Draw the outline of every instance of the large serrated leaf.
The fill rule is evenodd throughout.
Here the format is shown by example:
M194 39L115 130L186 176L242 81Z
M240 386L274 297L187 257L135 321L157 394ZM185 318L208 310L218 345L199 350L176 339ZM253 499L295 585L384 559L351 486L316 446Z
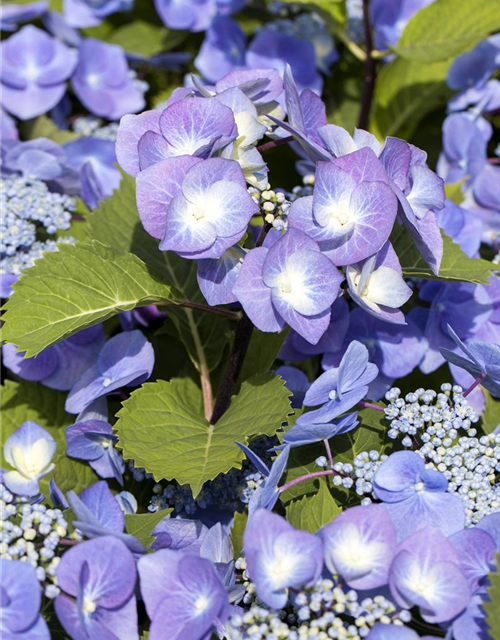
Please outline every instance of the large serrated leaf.
M435 109L445 105L452 93L446 84L445 80L451 61L439 62L427 64L397 58L384 66L378 76L375 93L375 99L370 122L370 130L381 139L396 135L408 139L416 129L420 120Z
M305 496L298 500L293 501L288 504L286 508L286 516L288 521L296 528L306 530L315 533L322 527L332 522L334 518L342 512L342 509L338 506L331 493L325 480L319 482L319 490L314 496Z
M125 459L133 459L136 465L153 474L156 481L176 479L180 484L189 484L196 498L204 483L235 467L240 468L244 455L233 441L248 442L251 437L262 434L273 435L290 412L290 394L279 377L266 373L244 382L238 395L233 397L229 408L216 425L210 425L203 415L201 392L191 379L174 379L170 382L161 381L146 384L132 394L119 411L115 430Z
M488 577L490 585L487 589L490 601L484 603L483 607L486 613L486 623L488 627L489 636L494 640L500 640L500 575L499 571L500 565L500 554L496 553L496 571L490 573Z
M30 357L36 355L49 346L82 330L105 320L120 312L147 305L181 299L181 294L161 275L150 268L133 254L118 255L108 247L96 242L86 244L60 245L59 251L47 253L30 268L25 270L19 281L15 285L15 291L5 306L3 340L17 346Z
M399 55L410 60L425 62L441 61L457 56L471 48L490 34L500 28L500 2L496 0L435 0L433 3L417 12L408 23L395 49Z
M410 277L444 281L458 281L488 284L492 273L499 270L499 266L486 260L469 258L462 250L459 245L454 243L450 238L443 233L443 256L438 277L433 273L403 226L396 226L391 236L391 241L400 261L403 273L406 277Z

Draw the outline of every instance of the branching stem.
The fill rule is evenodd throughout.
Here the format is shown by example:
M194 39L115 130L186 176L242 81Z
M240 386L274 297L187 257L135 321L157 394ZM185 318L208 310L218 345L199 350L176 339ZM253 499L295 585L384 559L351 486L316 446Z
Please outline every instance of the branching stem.
M294 486L304 481L315 478L319 477L332 476L339 476L344 477L340 473L332 469L328 470L320 471L316 472L312 472L299 477L292 480L287 483L279 488L279 492L281 493Z
M271 141L263 144L257 147L258 152L263 152L274 148L288 143L294 140L294 136L287 136L287 137Z
M364 408L368 408L372 409L385 413L385 409L382 407L373 403L371 403L364 401L360 401L359 400L358 405Z
M463 397L467 397L478 385L480 385L486 376L486 374L482 373L469 387L465 392L462 393Z

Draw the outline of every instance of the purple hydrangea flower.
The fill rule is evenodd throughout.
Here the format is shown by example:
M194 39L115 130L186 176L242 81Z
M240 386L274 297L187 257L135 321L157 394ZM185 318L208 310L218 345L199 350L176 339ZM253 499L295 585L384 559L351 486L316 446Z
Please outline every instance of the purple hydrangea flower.
M439 225L443 230L447 236L451 237L462 249L469 257L475 257L479 251L483 230L483 226L481 220L471 211L456 204L449 200L447 200L445 207L437 213L437 220ZM498 178L500 181L500 174Z
M481 640L487 640L489 633L489 627L486 621L485 610L483 607L484 603L490 601L486 586L484 586L473 594L471 599L466 609L458 616L453 620L452 627L453 638L456 640L470 640L473 638L477 638Z
M320 534L323 541L325 564L332 573L340 575L351 588L364 590L383 586L388 583L389 570L394 554L397 542L395 529L383 505L369 505L349 508L334 519L334 521L321 529Z
M92 420L80 421L66 428L66 437L67 443L66 454L70 457L89 461L89 465L101 478L114 478L123 485L122 475L125 469L125 465L121 456L115 448L118 438L113 432L112 426L103 420Z
M79 48L79 61L71 80L75 93L84 106L93 114L112 120L117 120L126 114L134 113L142 110L145 105L143 93L136 85L131 76L124 50L120 46L109 44L92 38L88 38L83 40Z
M158 186L163 190L164 196L161 205L164 211L164 236L159 246L161 250L173 250L180 256L191 259L212 258L219 259L229 249L243 237L251 217L259 211L258 206L248 193L245 178L237 162L220 158L212 158L195 164L184 174L181 184L177 183L177 193L174 192L173 175L169 175L170 185L164 181ZM137 181L137 196L139 211L142 220L146 219L148 223L152 216L158 217L159 203L156 199L157 194L148 189L149 184L167 173L171 161L165 161L141 173ZM166 192L171 187L171 193Z
M442 473L433 469L426 469L424 460L417 453L410 451L399 451L392 454L378 469L373 479L374 493L378 499L382 500L394 524L399 540L404 540L417 531L428 526L433 526L447 535L457 532L465 527L465 511L462 500L458 496L447 493L448 481Z
M182 0L178 1L168 0L155 0L155 7L161 19L168 28L178 30L187 30L193 32L204 31L209 27L217 13L217 5L215 0Z
M71 389L66 401L66 410L70 413L79 413L95 400L125 386L134 386L140 384L150 377L154 364L154 354L153 347L139 330L134 330L121 333L108 340L100 352L95 363L87 369Z
M283 360L300 361L315 355L332 352L336 352L341 349L348 330L350 320L349 305L344 297L339 297L333 304L331 308L331 317L329 326L317 344L313 345L303 338L296 332L291 329L279 354L279 358Z
M77 194L80 189L80 178L78 172L70 165L69 160L63 148L53 141L45 138L39 138L19 143L10 146L6 151L4 161L4 170L15 172L42 180L47 183L48 187L55 191L61 191L67 194Z
M19 134L17 128L15 119L10 116L0 105L0 139L4 145L6 141L17 141L19 138Z
M418 640L422 638L425 640L437 640L437 637L431 636L421 636L414 630L402 625L378 623L372 627L370 632L366 637L367 640Z
M274 460L270 470L267 467L263 461L250 449L241 443L237 443L247 456L249 460L264 476L264 480L257 488L250 500L248 509L249 517L254 513L260 509L272 510L278 500L280 492L278 488L278 484L286 468L289 459L290 447L285 445L282 451Z
M56 442L50 433L34 422L26 421L6 439L3 452L5 460L14 470L4 472L2 481L10 492L20 495L33 496L39 494L39 481L54 470L55 464L51 462L57 447Z
M2 351L4 365L16 375L26 380L40 382L49 388L68 391L75 385L85 371L96 362L98 355L105 343L105 338L102 325L96 325L80 332L42 351L36 358L24 358L24 352L17 352L15 345L7 344L3 346Z
M370 6L370 11L375 33L375 44L378 49L385 50L390 46L395 46L409 21L420 10L435 1L433 0L395 0L388 2L385 0L373 0Z
M344 355L338 368L332 368L321 375L316 381L312 383L304 398L304 406L311 406L322 405L321 408L308 412L299 417L296 423L298 425L308 425L328 422L349 410L366 396L368 389L368 385L378 376L378 367L368 361L369 354L367 348L357 341L353 341L349 346Z
M379 376L373 384L378 387L381 378L384 378L383 388L380 393L379 397L385 393L395 379L404 377L412 372L420 363L428 347L427 341L417 326L410 318L405 325L400 325L396 328L388 326L386 322L359 308L351 310L349 318L349 328L344 343L346 345L355 340L365 345L369 353L369 358L379 369ZM341 351L335 350L330 351L326 350L321 364L325 370L338 365ZM372 392L372 385L369 394L372 399L378 399Z
M216 93L219 94L228 89L236 87L240 89L258 108L265 108L268 113L271 104L277 100L283 94L283 82L278 71L265 66L261 68L240 69L230 72L215 84Z
M458 56L453 62L448 71L447 79L447 83L450 88L457 90L463 90L474 86L483 85L491 75L500 65L500 37L496 35L482 41L469 51Z
M384 321L397 324L405 324L405 318L399 308L406 303L412 294L412 290L404 281L400 264L392 245L388 242L379 253L363 261L348 266L346 272L350 295L355 302L366 311Z
M448 333L460 351L465 354L466 358L446 348L440 348L441 355L450 363L463 369L476 379L481 377L481 385L496 397L500 397L500 345L479 341L468 340L467 344L463 343L449 324L448 326Z
M215 18L207 32L194 63L196 68L208 82L216 82L232 71L245 66L245 35L238 23L227 17L221 16Z
M154 551L166 548L173 550L181 550L185 553L196 555L200 553L201 545L209 529L200 521L187 519L166 517L161 522L157 524L153 530L152 535L155 539L151 546Z
M121 179L120 171L114 166L116 161L115 145L113 141L89 137L85 137L68 143L63 147L67 155L69 163L72 167L80 172L82 187L82 196L88 207L95 207L99 201L111 195L113 191L119 187Z
M276 369L275 374L279 376L283 379L288 390L292 392L291 404L293 408L299 408L302 406L304 397L310 385L307 375L301 370L296 367L290 366L281 366Z
M283 75L286 65L290 65L295 80L300 90L308 88L320 95L323 85L323 80L316 66L316 55L313 43L270 28L262 27L257 33L248 47L246 54L246 66L252 69L275 69Z
M84 536L91 539L111 536L120 540L136 555L142 554L145 550L142 544L133 536L123 532L125 524L124 514L118 501L113 495L105 481L100 481L91 485L82 491L78 497L74 491L69 491L67 495L68 501L77 519L73 524Z
M127 115L121 120L116 145L116 152L119 163L126 172L135 177L141 171L167 158L175 156L195 156L206 159L236 138L237 130L233 113L230 108L210 98L189 97L173 102L162 111L158 110L147 111L137 116Z
M343 277L330 260L321 252L317 243L309 237L296 229L290 229L269 249L262 247L251 250L246 256L239 274L236 285L233 290L245 311L255 325L263 331L280 331L287 323L304 338L314 344L318 342L328 327L330 320L330 308L337 296Z
M57 580L62 592L56 599L54 604L58 619L68 634L76 640L83 640L89 638L115 638L119 640L138 640L137 604L134 592L137 576L134 557L121 540L111 537L103 537L97 540L82 542L65 552L57 568Z
M167 628L169 640L183 640L188 637L204 639L208 639L217 626L225 621L229 610L226 590L218 575L212 562L199 556L168 549L162 549L139 559L138 569L141 580L141 592L151 623L149 633L150 640L163 640Z
M28 22L37 18L45 13L50 3L45 0L40 0L27 4L5 4L0 7L0 30L8 32L17 30L19 23Z
M69 504L64 494L52 477L49 481L49 497L53 504L55 508L59 508L62 510L69 509Z
M389 583L392 595L398 604L406 608L418 606L424 620L433 624L449 621L462 612L468 604L471 596L466 578L460 566L460 560L451 542L437 529L427 527L418 531L398 545L393 563L390 570Z
M10 113L23 120L33 118L46 112L56 105L66 92L66 81L76 68L78 53L36 27L27 25L0 45L2 58L2 68L0 72L0 80L2 91L2 105Z
M63 5L63 15L65 20L70 27L83 28L97 26L109 15L119 11L123 11L130 10L133 5L133 0L100 0L96 2L93 0L64 0Z
M480 586L484 584L486 576L491 572L495 570L495 555L496 547L495 542L491 535L477 527L464 529L453 534L449 539L453 545L458 554L461 567L470 587L471 593L477 591Z
M259 598L269 606L275 609L284 608L288 600L288 588L299 588L315 582L321 572L323 564L321 539L308 532L297 530L282 517L261 508L250 517L244 535L244 547L249 575L256 588Z
M289 217L290 226L302 231L318 242L321 249L337 265L346 265L358 262L372 255L381 249L388 239L393 227L397 211L397 200L390 187L377 177L376 166L384 177L384 169L371 150L364 149L330 162L321 162L317 164L314 195L301 198L295 201L290 208ZM365 166L369 162L371 176L366 176Z
M51 636L44 618L40 614L40 608L42 596L42 590L35 570L30 563L11 559L0 558L0 573L2 577L0 611L2 635L5 640L50 640Z
M467 177L474 180L486 164L486 155L487 143L491 135L485 136L484 130L480 127L478 122L468 115L460 113L448 115L443 124L443 150L438 163L438 173L446 182L453 183Z
M220 259L205 259L198 262L197 278L200 289L208 303L212 306L231 303L237 301L237 297L233 292L246 252L238 244L225 251Z
M351 413L331 422L308 422L306 417L304 423L296 424L288 431L283 435L283 445L275 448L276 451L285 446L293 448L331 439L335 436L349 432L359 424L357 417L357 413Z

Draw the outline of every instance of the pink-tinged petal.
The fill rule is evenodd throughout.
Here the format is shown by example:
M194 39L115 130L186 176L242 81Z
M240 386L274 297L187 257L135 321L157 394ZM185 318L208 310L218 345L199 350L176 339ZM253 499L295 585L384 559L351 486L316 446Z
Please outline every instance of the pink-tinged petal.
M217 237L217 233L215 227L208 219L203 216L203 212L194 205L187 201L184 196L181 194L173 198L169 206L164 237L159 246L161 250L169 250L194 253L203 251L211 247L214 243Z
M218 141L224 140L227 145L231 136L237 135L237 131L232 110L213 99L195 97L182 100L171 105L164 110L160 118L160 129L162 134L178 155L191 155L203 150L205 157L220 147Z
M374 152L371 148L365 147L347 155L335 159L332 162L355 178L358 183L369 181L383 182L389 185L389 179L385 170L382 164Z
M118 161L123 170L130 175L136 177L140 171L139 157L138 152L138 143L142 136L148 131L159 133L159 119L162 112L158 110L152 110L136 115L126 115L121 118L117 136L116 147L116 153Z
M201 161L201 159L188 156L181 156L166 159L141 172L137 178L137 205L142 224L148 233L158 239L162 239L165 234L166 221L168 208L173 198L181 192L181 185L187 171L193 166Z
M274 308L271 299L271 289L263 283L263 265L269 250L262 247L250 250L246 256L240 270L236 284L233 291L248 316L255 326L263 331L278 332L284 328L285 323Z

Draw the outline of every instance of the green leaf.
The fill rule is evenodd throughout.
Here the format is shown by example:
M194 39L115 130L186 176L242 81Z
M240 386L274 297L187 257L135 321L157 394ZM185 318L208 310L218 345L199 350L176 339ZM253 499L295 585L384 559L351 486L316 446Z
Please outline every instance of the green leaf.
M500 424L500 400L493 397L491 395L487 390L483 388L486 400L485 409L481 417L482 424L482 428L485 434L493 433Z
M7 379L1 389L1 410L2 420L1 437L0 466L4 467L7 464L3 457L3 445L8 437L25 421L34 421L47 430L57 442L57 454L64 453L66 447L65 428L74 423L74 417L67 413L64 408L66 393L44 387L39 383L25 381L18 383Z
M46 115L42 115L34 119L21 123L20 127L24 137L27 139L33 139L41 137L47 138L59 144L64 144L79 138L79 134L68 130L62 130Z
M302 6L312 11L320 14L327 22L331 27L330 20L340 24L345 24L347 20L346 0L285 0L285 1L293 4Z
M216 425L210 425L203 415L201 391L190 378L174 379L170 382L160 381L146 384L132 393L117 415L118 419L115 429L125 459L133 459L136 465L145 468L147 472L152 473L156 481L176 479L180 484L189 484L196 498L204 483L235 467L240 468L244 455L233 441L237 439L247 443L251 437L263 434L273 435L290 412L289 393L278 376L264 374L244 382L238 395L233 397L229 408Z
M333 521L334 518L343 511L337 504L332 495L325 480L320 480L319 485L319 491L313 496L305 496L298 500L293 501L288 504L286 508L286 516L288 521L296 528L306 530L312 533L316 533L320 528Z
M443 256L438 277L433 273L415 245L404 226L400 225L395 227L390 239L398 256L405 277L411 277L443 281L457 281L488 284L492 273L500 269L498 265L486 260L469 258L454 241L443 233Z
M233 556L235 560L239 558L243 550L243 541L244 533L248 519L248 515L246 511L244 512L235 512L234 515L232 524L230 528L230 537L233 549Z
M500 640L500 575L499 571L500 563L500 554L496 553L496 571L490 573L488 577L490 585L487 589L490 601L484 603L483 607L486 613L486 622L489 632L489 636L494 640Z
M195 261L183 259L172 252L166 252L158 250L158 242L145 231L140 221L136 206L135 179L123 173L120 188L102 202L99 209L89 217L89 233L92 238L108 245L118 254L131 253L136 255L148 265L160 273L172 283L180 294L182 299L197 302L205 302L197 283L197 267ZM186 346L190 357L198 370L206 367L211 372L218 364L228 340L226 332L228 325L225 320L207 313L182 308L169 310L169 316L175 324L178 334Z
M279 333L265 333L254 329L241 374L241 380L245 380L255 375L267 372L275 361L288 333L288 328Z
M463 186L469 177L467 176L456 183L445 183L445 193L447 198L456 204L460 205L464 199Z
M345 434L336 436L330 440L330 446L332 451L334 462L352 463L357 455L364 451L376 450L381 453L386 451L387 447L393 443L387 437L388 425L383 413L366 407L358 412L359 425L353 430ZM320 470L314 461L319 457L325 455L325 448L321 442L291 450L288 466L281 484L288 482L303 475ZM281 494L282 499L286 502L304 495L316 493L317 489L318 479L310 479L299 483Z
M82 330L105 320L120 312L147 305L180 299L180 295L163 276L154 271L133 254L119 255L98 242L88 244L60 245L59 251L46 253L32 268L26 269L20 279L15 285L15 291L5 306L3 339L17 346L30 357L36 355L49 346Z
M146 550L149 550L154 540L152 532L156 525L169 515L174 509L164 509L153 513L135 514L125 514L125 529L127 533L137 538L142 543Z
M396 135L408 139L417 128L420 120L435 109L445 105L452 92L447 86L445 80L451 61L439 62L431 64L424 64L397 58L384 66L378 75L375 93L375 100L370 123L370 130L381 139Z
M70 490L72 490L78 493L90 485L100 480L99 476L91 468L88 463L68 457L64 454L57 457L54 461L56 465L52 476L60 489L65 493Z
M440 61L455 57L470 49L493 32L500 29L500 3L496 0L438 0L417 12L408 23L395 49L399 55L410 60L425 62L431 62Z

